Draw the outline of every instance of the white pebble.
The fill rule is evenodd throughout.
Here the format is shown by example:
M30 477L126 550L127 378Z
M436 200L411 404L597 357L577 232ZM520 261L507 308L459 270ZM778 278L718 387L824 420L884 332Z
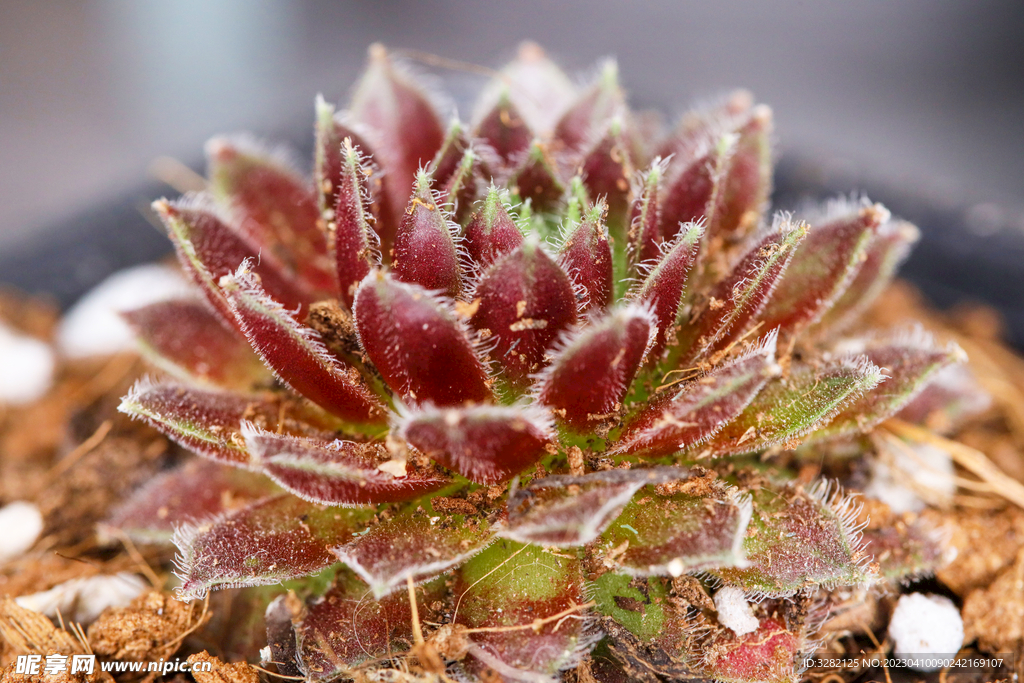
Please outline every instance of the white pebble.
M759 626L759 621L754 614L741 589L730 587L723 587L714 596L714 601L718 616L719 623L730 629L738 636L744 635L756 631Z
M54 353L48 344L40 340L18 333L0 321L0 403L19 405L32 402L42 397L52 385L55 366Z
M964 628L960 613L952 601L943 596L912 593L900 597L890 621L888 632L895 645L894 655L898 658L924 655L914 668L921 671L933 671L942 668L942 664L934 660L929 662L927 656L952 657L959 651L964 639Z
M118 314L153 303L194 295L191 286L176 269L164 265L148 264L123 270L113 274L82 297L65 316L58 329L57 340L61 353L68 358L82 358L99 355L105 355L135 348L132 331Z
M16 500L0 509L0 556L0 563L16 558L22 555L32 547L43 530L44 523L42 514L34 504Z
M81 623L91 623L108 607L118 608L127 606L131 601L147 589L147 585L137 576L127 571L111 575L100 575L66 581L46 591L17 597L16 601L19 606L41 613L52 618L57 618L58 614L64 619Z

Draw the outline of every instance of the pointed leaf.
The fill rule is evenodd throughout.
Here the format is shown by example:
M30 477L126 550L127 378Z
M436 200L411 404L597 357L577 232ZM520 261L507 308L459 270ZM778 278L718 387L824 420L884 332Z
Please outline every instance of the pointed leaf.
M545 363L544 353L560 334L577 320L576 299L568 276L544 251L537 241L522 242L519 248L496 261L482 276L474 295L479 304L469 322L483 339L493 344L490 356L503 368L506 379L515 387L525 387L531 374L541 369Z
M653 340L655 332L655 322L650 310L636 305L628 305L612 311L563 340L560 349L553 351L551 364L537 382L537 400L549 406L561 421L577 428L608 420L622 409L622 402Z
M673 240L683 225L703 219L706 226L714 223L714 213L728 168L729 160L735 149L736 136L713 131L705 135L697 136L691 144L678 151L669 164L666 174L663 198L660 233L665 240Z
M482 205L472 216L465 229L465 245L470 256L475 263L485 267L491 265L501 256L514 250L523 243L524 238L509 213L508 195L491 185Z
M933 431L945 434L952 433L967 420L985 411L991 406L992 398L979 383L967 365L954 365L938 371L922 390L897 414L898 418L906 422L923 424Z
M503 68L499 77L494 79L480 99L485 111L493 108L492 102L506 92L512 104L522 113L527 127L539 134L545 134L549 132L575 97L575 89L571 80L554 62L547 57L542 48L535 43L527 41L520 45L516 59Z
M640 176L636 188L633 192L635 197L631 205L628 223L627 248L631 271L634 275L640 272L638 265L656 260L660 261L662 256L658 246L662 243L661 222L663 184L668 162L659 157L652 162L650 168Z
M808 236L798 247L788 268L759 317L767 330L779 328L787 338L798 333L806 326L817 322L849 285L863 264L868 248L880 225L888 219L888 211L878 204L871 205L864 201L859 206L840 201L827 207L820 218L812 221Z
M522 200L530 200L532 208L539 212L548 212L556 209L566 191L566 187L556 162L545 144L534 140L523 160L508 183Z
M828 425L813 435L815 439L867 431L897 412L924 388L940 370L966 361L966 353L953 342L941 348L921 327L911 331L887 340L877 339L873 341L851 340L844 343L844 350L861 352L887 375L887 379L878 387L845 406Z
M370 132L363 126L353 120L347 112L336 112L334 106L325 102L322 96L318 95L315 102L316 120L316 134L314 164L314 188L317 193L319 209L322 217L330 219L338 201L345 158L344 140L349 138L351 146L365 156L372 156L372 149L369 143Z
M508 502L508 526L498 534L523 543L562 547L580 546L592 542L620 514L635 492L645 485L660 482L683 475L682 471L670 471L666 467L646 470L614 470L592 473L580 476L554 475L532 480L527 486L513 491Z
M805 224L793 225L784 219L774 226L771 233L756 243L727 276L712 288L709 300L693 326L689 351L683 355L683 363L690 364L726 347L730 342L749 330L785 271L797 248L808 232Z
M430 176L435 190L440 190L447 185L460 166L466 152L470 148L470 143L462 124L457 118L453 118L449 125L448 130L440 147L430 164Z
M211 589L271 584L312 573L336 562L331 547L344 543L363 527L373 515L372 511L317 506L284 493L201 523L184 525L175 532L174 543L179 548L178 573L183 582L177 593L184 599L201 598Z
M613 273L612 254L605 220L606 206L600 202L587 211L581 222L568 234L560 251L559 263L574 283L579 299L578 309L581 314L588 312L605 310L613 298Z
M137 543L170 543L175 527L187 522L194 522L238 509L281 490L264 477L241 469L224 467L218 463L204 460L190 459L181 466L157 475L117 507L106 521L101 524L101 528L110 527L120 530Z
M819 334L828 334L847 328L888 286L899 267L906 258L920 234L915 226L904 221L890 220L882 225L868 248L863 264L854 279L813 330Z
M255 268L267 292L290 308L304 307L316 298L313 294L302 289L283 274L281 268L269 253L262 259L259 247L232 230L220 215L207 194L195 194L173 202L159 200L153 204L153 208L162 220L175 247L179 261L187 274L201 289L211 304L229 326L235 327L235 319L217 284L221 277L233 273L244 260L251 259L258 264Z
M401 281L419 285L428 290L437 290L455 299L462 290L459 257L454 237L455 227L449 223L447 214L440 209L437 194L432 190L430 177L422 170L417 176L415 189L395 238L392 267L395 278Z
M857 511L850 499L822 482L809 490L793 487L779 487L760 481L749 489L753 498L753 515L743 545L750 566L714 569L708 572L728 584L767 596L789 596L808 586L835 587L853 585L867 580L866 557L861 548L861 533L855 523Z
M750 498L714 479L711 475L646 488L637 494L611 526L603 532L600 547L606 563L617 567L619 572L637 576L666 575L679 576L684 573L724 567L745 566L742 544L751 513ZM681 479L686 476L686 470L679 470Z
M400 589L404 590L408 578L418 583L431 579L461 564L483 549L492 541L494 530L486 519L473 516L445 515L439 518L421 510L404 513L377 524L350 542L334 549L337 558L358 574L369 585L374 597L378 599Z
M373 228L376 220L372 214L369 182L375 173L379 173L355 146L352 138L347 137L341 140L337 175L334 181L334 203L332 207L332 218L328 223L329 237L338 279L341 299L347 307L351 308L355 289L360 281L375 267L380 266L379 239Z
M451 206L452 217L457 224L464 224L469 217L471 210L475 202L484 195L485 177L489 178L490 174L480 150L475 147L469 147L464 153L454 173L439 193L439 200Z
M863 532L864 552L878 563L879 575L893 582L905 582L932 575L947 564L951 558L948 530L935 525L933 521L921 515L910 513L899 517L894 516L884 524L880 524L872 517L870 527Z
M554 130L554 138L570 149L581 150L590 143L607 125L611 118L624 115L626 108L624 94L618 83L618 69L614 60L607 60L601 67L601 71L597 81L585 91L560 119Z
M676 342L677 324L684 302L692 298L695 293L692 289L690 273L696 260L704 227L699 223L691 223L681 230L677 238L663 247L664 255L659 255L659 261L645 278L642 285L630 295L634 300L651 306L657 321L657 335L651 353L652 359L660 356L665 347Z
M122 400L118 410L136 419L141 419L193 452L216 461L237 466L248 467L250 458L239 433L242 420L252 421L265 428L294 434L321 435L332 427L325 421L317 421L317 416L310 411L276 398L210 391L173 383L154 383L148 379L137 382Z
M678 391L654 399L628 422L615 448L615 452L637 454L643 457L660 457L696 447L714 435L746 408L769 379L778 375L781 370L775 362L776 335L771 334L744 356L697 379L691 381Z
M372 505L410 500L439 489L450 483L449 478L429 468L416 467L414 463L408 463L405 476L397 477L378 468L391 458L382 442L320 441L270 433L246 423L241 431L255 466L288 491L306 500L327 505Z
M235 330L226 328L220 318L201 302L188 300L174 300L151 304L122 314L135 333L141 350L148 360L167 372L181 379L220 386L247 389L269 378L266 369L242 337Z
M718 455L754 452L778 445L787 448L793 447L801 437L827 424L843 407L880 383L884 377L882 371L863 357L854 358L846 357L816 366L794 363L788 376L769 382L743 412L708 442L703 452Z
M299 671L309 682L322 683L352 676L360 665L408 651L414 642L412 628L413 618L407 592L402 592L386 596L379 600L370 599L365 584L351 572L342 570L336 578L335 583L323 596L309 600L299 614L291 617L292 635ZM443 585L430 584L416 589L419 618L433 622L439 616L429 607L443 597Z
M414 179L419 169L432 159L443 142L444 130L435 110L423 90L396 66L381 44L373 44L369 50L369 62L365 72L357 86L351 104L351 111L354 118L374 131L377 137L374 152L375 161L380 164L387 176L385 187L393 216L400 217L406 205ZM397 226L381 225L379 232L385 254L391 248Z
M424 454L475 482L492 484L506 481L541 458L552 436L549 417L545 411L535 407L483 405L444 409L425 407L402 416L397 427L397 433Z
M584 583L579 560L560 554L547 553L539 547L500 540L465 564L458 573L454 590L457 597L453 621L468 628L481 630L470 634L469 656L458 665L470 675L479 676L490 670L505 680L547 680L560 671L572 667L594 641L583 612L575 608L585 603ZM568 611L568 618L536 623Z
M506 167L516 162L529 146L534 136L516 107L512 102L507 91L502 91L498 96L496 103L480 119L475 130L475 137L481 139L492 148Z
M329 262L325 230L320 220L316 196L311 185L283 160L282 155L268 152L249 139L217 137L206 144L211 189L215 198L226 207L234 225L266 254L270 254L311 289L325 296L333 295L337 290L333 265Z
M717 199L718 203L713 212L714 217L708 225L707 238L712 239L720 236L729 241L738 241L754 231L768 203L772 188L771 134L773 129L771 109L764 105L757 105L735 123L736 144L728 160L728 164Z
M329 352L316 331L301 325L277 302L268 296L244 263L235 274L221 278L220 285L231 306L240 327L248 338L252 346L279 378L302 395L342 419L356 423L379 423L385 419L384 406L373 394L356 369L345 365Z
M387 384L405 401L412 403L430 402L445 406L486 401L491 397L486 371L469 340L467 332L447 305L420 287L399 282L379 270L365 278L356 293L354 316L362 347Z
M608 207L608 223L612 228L617 239L623 239L625 235L625 221L629 206L630 190L630 181L634 174L634 170L622 118L615 118L610 122L604 135L587 151L581 164L584 181L592 197L603 197Z

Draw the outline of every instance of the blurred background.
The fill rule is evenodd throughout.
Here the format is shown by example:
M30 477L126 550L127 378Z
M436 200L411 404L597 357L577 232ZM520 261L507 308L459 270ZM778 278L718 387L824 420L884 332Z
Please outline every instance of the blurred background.
M167 155L201 170L203 140L215 133L248 130L307 149L311 146L313 96L344 101L373 41L488 66L500 66L524 39L537 40L571 72L583 75L599 56L615 55L635 108L655 107L674 117L695 100L745 86L775 110L781 162L776 205L786 206L800 195L864 190L921 226L925 237L906 270L939 304L982 298L1002 308L1017 343L1024 343L1024 4L1018 0L902 0L896 3L718 0L714 3L674 0L644 2L385 0L0 0L0 280L31 291L49 291L65 305L118 267L158 257L170 247L139 210L153 198L174 191L152 178L152 159ZM463 103L483 82L479 75L433 69Z

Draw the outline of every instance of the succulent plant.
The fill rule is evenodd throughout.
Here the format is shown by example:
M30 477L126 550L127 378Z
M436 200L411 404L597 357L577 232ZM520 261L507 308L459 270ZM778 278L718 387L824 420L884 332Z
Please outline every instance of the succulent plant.
M294 593L268 604L269 661L315 682L357 676L405 661L406 671L476 680L549 680L578 666L596 679L710 678L727 681L794 680L830 590L868 587L927 569L937 558L926 530L878 536L891 561L881 567L858 526L853 500L819 475L823 463L852 461L867 448L864 434L908 405L942 369L963 360L959 348L938 345L922 331L865 332L858 318L888 283L918 234L879 205L857 197L766 219L772 180L772 112L741 92L692 111L664 136L651 117L629 111L613 62L604 63L592 83L579 88L535 46L527 44L482 93L471 123L454 118L446 127L422 81L377 45L346 112L317 99L314 178L308 182L283 155L245 138L216 138L208 144L209 190L154 205L197 292L195 299L158 303L125 315L163 376L142 381L124 398L120 410L146 421L203 458L161 475L126 504L112 522L138 539L176 543L181 596L198 599L212 589L288 583ZM743 627L711 598L726 588L739 590Z

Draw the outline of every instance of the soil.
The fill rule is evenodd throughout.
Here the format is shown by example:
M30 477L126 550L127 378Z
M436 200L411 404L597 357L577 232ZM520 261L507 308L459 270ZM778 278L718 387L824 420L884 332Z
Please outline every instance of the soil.
M250 683L279 674L262 673L243 660L258 661L258 648L266 643L261 617L239 600L237 591L219 591L207 603L183 604L166 587L171 583L172 553L158 548L137 548L126 539L103 543L95 528L128 493L160 471L189 456L158 433L116 413L119 398L146 369L137 356L125 355L61 364L53 389L37 403L20 407L0 407L0 504L22 499L35 503L44 515L45 529L33 548L23 556L0 565L0 683L85 683L111 679L110 674L38 676L15 673L15 657L20 654L95 654L102 660L166 660L177 658L210 663L211 672L158 674L117 673L116 681L174 680L180 683ZM999 316L982 306L942 313L929 309L910 286L896 283L869 315L872 322L884 327L917 318L941 338L956 340L968 353L977 381L994 397L993 408L948 436L988 456L997 474L987 480L958 465L958 476L975 484L960 488L948 508L928 511L946 529L957 556L924 587L955 597L962 608L969 651L1009 653L1024 653L1024 509L1003 494L1011 482L1024 483L1024 361L1001 342ZM145 577L152 587L124 608L109 608L85 630L20 608L12 598L50 589L68 580L126 571ZM870 598L855 591L834 594L831 615L821 626L822 649L830 653L865 653L884 648L886 622L899 586L892 586L891 595ZM51 342L59 313L51 303L0 290L0 319L22 332ZM809 670L805 678L823 683L869 676L881 681L893 672ZM673 590L701 608L711 604L699 583L673 582ZM597 654L568 679L598 680L604 662ZM861 521L876 525L895 518L884 504L873 502ZM941 672L913 678L967 681L962 673ZM1021 671L991 670L972 680L997 680ZM474 507L469 500L446 499L453 508Z

